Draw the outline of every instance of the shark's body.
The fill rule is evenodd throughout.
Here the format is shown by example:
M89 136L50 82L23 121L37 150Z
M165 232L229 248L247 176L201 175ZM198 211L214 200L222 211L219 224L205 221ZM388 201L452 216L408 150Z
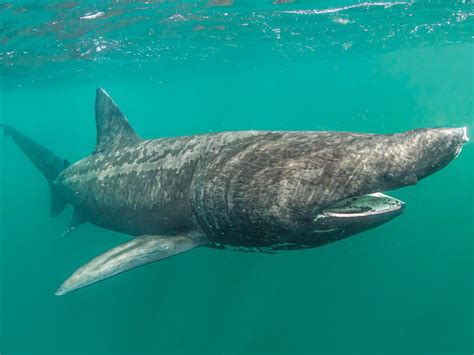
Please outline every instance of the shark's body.
M96 98L97 146L93 154L71 165L7 125L4 132L11 136L47 178L51 185L53 214L59 213L67 202L75 209L72 228L85 221L136 237L130 241L109 251L77 270L56 293L63 294L134 267L165 258L198 246L256 251L272 251L320 246L377 226L402 214L403 202L377 192L412 184L446 165L456 156L467 139L465 129L442 129L418 130L392 135L381 135L340 132L299 132L253 131L230 132L151 140L143 140L136 135L116 105L102 89L98 89Z
M75 206L75 212L79 218L102 227L135 236L147 234L156 235L174 235L191 230L204 229L210 240L209 246L226 247L244 250L248 248L271 250L271 247L289 249L318 245L322 242L315 238L313 245L302 244L297 240L290 244L285 237L289 230L283 226L279 229L277 224L267 225L268 219L291 219L278 209L291 199L314 199L309 190L301 185L301 191L288 191L288 196L284 196L284 174L274 174L277 164L298 164L298 156L306 146L309 152L322 142L330 145L331 149L345 141L372 139L370 135L363 135L328 132L282 132L244 131L142 141L88 156L63 171L55 181L56 187L71 205ZM318 210L349 195L335 184L325 190L318 189L317 204L314 208ZM346 189L355 187L346 180L340 185L349 185ZM281 145L298 147L293 152ZM304 179L305 170L301 170L301 176L291 178ZM240 185L244 185L249 189L238 191ZM348 196L366 193L362 191ZM232 215L240 212L240 218ZM265 155L265 160L258 155Z

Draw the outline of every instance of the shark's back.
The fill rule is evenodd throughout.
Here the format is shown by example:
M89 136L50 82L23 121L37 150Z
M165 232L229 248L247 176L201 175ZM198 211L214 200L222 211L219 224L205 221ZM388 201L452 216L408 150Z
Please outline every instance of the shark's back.
M228 132L149 140L142 140L130 143L118 144L112 149L97 152L81 160L65 169L56 181L59 189L81 219L109 229L133 235L165 233L170 234L178 233L196 227L195 215L192 204L192 196L193 178L197 169L204 166L226 147L243 144L256 135L266 135L270 132L244 131L246 132Z
M178 232L192 226L189 198L189 188L193 173L200 156L200 147L185 149L191 143L189 138L146 141L89 156L64 170L57 181L63 194L83 219L106 228L134 235Z

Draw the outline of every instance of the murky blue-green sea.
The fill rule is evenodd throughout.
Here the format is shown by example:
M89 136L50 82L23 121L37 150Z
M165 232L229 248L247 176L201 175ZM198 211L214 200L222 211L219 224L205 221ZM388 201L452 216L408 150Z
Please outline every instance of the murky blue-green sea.
M304 0L115 1L30 1L0 3L0 122L10 124L71 161L77 161L95 149L94 97L96 87L102 86L112 95L140 136L151 138L230 130L333 130L390 133L421 127L464 126L474 132L474 5L472 1L368 2L353 0L316 1ZM406 212L394 221L373 230L324 247L271 255L216 250L203 248L136 269L62 297L53 296L56 289L78 266L129 238L85 223L64 240L60 238L72 215L70 206L58 218L49 218L49 184L10 139L1 136L0 147L0 354L13 354L370 354L472 354L474 350L473 301L474 265L473 233L474 147L471 139L455 162L417 185L390 192L406 202Z

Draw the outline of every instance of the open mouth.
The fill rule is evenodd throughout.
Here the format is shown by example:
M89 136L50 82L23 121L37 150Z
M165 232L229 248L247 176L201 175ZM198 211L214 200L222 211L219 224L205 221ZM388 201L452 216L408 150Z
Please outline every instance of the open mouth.
M402 214L405 205L403 201L397 199L379 192L350 198L339 201L327 208L321 211L314 219L314 226L313 233L322 234L348 235L360 232L377 226L385 223Z
M369 194L350 198L339 201L338 202L323 210L320 216L323 215L329 217L348 218L363 217L391 213L404 209L404 201L402 201L382 193L373 193Z

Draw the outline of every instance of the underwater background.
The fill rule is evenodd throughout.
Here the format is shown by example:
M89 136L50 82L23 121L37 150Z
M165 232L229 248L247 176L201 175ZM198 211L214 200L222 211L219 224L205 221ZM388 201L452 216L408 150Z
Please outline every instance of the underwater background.
M298 0L118 1L17 1L0 3L0 122L10 124L71 162L91 153L95 144L94 100L96 87L103 86L119 105L137 132L145 139L229 130L335 130L388 133L422 127L467 126L471 136L473 131L474 103L474 7L472 1L362 2L355 0L322 1ZM474 309L473 302L474 262L473 236L474 146L468 141L459 157L443 170L415 185L389 193L406 202L406 213L390 223L348 239L319 248L269 255L202 248L119 275L63 297L53 296L58 286L79 266L129 237L84 224L63 240L60 236L71 218L71 207L54 219L49 218L49 188L43 177L9 138L0 136L0 354L265 354L472 354L474 350Z

